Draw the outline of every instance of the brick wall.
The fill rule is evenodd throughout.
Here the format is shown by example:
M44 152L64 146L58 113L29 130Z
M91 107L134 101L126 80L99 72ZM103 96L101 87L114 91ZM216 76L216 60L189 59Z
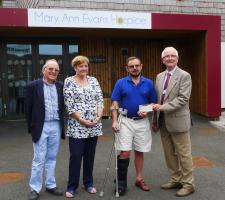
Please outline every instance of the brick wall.
M18 7L26 7L49 8L56 8L79 9L83 9L106 10L111 10L130 11L151 12L172 13L179 13L196 14L200 14L221 15L221 38L225 43L225 0L16 0ZM11 1L4 1L7 2L13 2Z
M39 2L43 1L41 0L16 0L17 5L18 7L29 8L33 8L38 7Z
M8 8L13 7L17 7L16 2L15 0L5 0L7 1L2 1L2 6L5 7L10 7Z

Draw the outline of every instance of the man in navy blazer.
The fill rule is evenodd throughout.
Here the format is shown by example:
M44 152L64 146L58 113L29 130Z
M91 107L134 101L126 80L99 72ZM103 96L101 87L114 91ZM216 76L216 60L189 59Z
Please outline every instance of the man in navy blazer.
M55 59L51 59L46 61L46 62L42 69L43 75L43 79L36 80L32 82L27 86L26 99L26 115L28 130L32 137L34 154L32 164L31 176L29 185L31 191L29 195L29 200L37 200L42 187L43 168L45 167L46 177L45 183L46 191L54 195L59 195L57 196L64 194L56 187L55 172L56 158L59 148L60 142L60 138L65 138L64 132L63 111L64 107L63 94L63 87L62 83L56 81L59 73L59 65Z

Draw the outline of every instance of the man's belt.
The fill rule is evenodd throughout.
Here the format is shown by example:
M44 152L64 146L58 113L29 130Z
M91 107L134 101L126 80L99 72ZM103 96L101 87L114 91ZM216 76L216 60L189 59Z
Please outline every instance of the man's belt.
M123 116L133 120L140 120L144 118L141 117L129 117L125 115L121 115Z

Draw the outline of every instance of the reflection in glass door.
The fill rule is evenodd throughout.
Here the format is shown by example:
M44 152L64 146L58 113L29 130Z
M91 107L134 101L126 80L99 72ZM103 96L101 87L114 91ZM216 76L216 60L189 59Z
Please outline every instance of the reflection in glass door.
M32 53L31 44L7 44L6 46L7 50L6 54L7 62L7 83L6 87L8 88L8 95L6 106L7 107L6 112L7 117L11 117L14 116L18 117L22 115L24 115L24 109L25 91L26 85L31 81L32 77Z
M79 47L77 42L66 41L61 43L57 42L49 43L51 42L32 43L32 41L25 42L19 43L11 41L1 44L4 46L0 50L0 55L2 55L2 60L0 68L0 118L2 117L8 119L24 119L25 106L24 105L26 88L27 84L33 80L37 79L42 77L42 68L47 59L56 59L60 67L60 71L59 75L58 80L63 81L66 77L74 74L74 71L71 65L71 61L78 53Z
M58 63L60 68L60 72L58 78L58 80L63 81L63 62L62 53L63 51L62 44L39 44L38 47L38 58L40 67L39 68L39 78L42 77L42 68L46 61L46 60L51 59L56 59Z
M78 45L76 44L69 44L69 64L67 68L67 76L73 76L75 73L74 69L71 63L73 58L78 55Z

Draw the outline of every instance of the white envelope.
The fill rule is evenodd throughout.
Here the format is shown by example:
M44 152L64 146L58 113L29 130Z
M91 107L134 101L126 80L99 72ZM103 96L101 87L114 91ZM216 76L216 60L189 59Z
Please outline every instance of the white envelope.
M146 105L139 105L139 111L142 112L152 112L153 111L152 106L153 105L148 104Z

